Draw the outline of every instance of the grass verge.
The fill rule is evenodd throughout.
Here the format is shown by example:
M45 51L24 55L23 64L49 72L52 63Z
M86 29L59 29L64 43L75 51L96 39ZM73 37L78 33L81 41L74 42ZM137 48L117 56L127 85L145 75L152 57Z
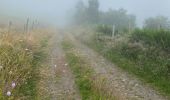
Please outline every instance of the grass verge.
M38 79L38 73L37 68L43 60L44 59L46 54L45 55L44 47L45 49L48 41L48 39L44 37L46 37L46 36L39 38L35 39L36 36L32 34L29 37L24 34L17 33L17 35L11 34L1 34L0 41L0 100L16 100L20 99L29 100L35 100L36 98L36 94L37 92L36 87Z

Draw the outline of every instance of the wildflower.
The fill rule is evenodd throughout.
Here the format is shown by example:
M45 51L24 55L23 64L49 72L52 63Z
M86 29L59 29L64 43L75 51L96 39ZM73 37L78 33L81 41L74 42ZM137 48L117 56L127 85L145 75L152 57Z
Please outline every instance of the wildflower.
M9 74L12 74L12 71L10 71Z
M12 82L12 86L11 84L12 88L14 88L16 87L16 83L14 82Z
M65 64L65 66L68 66L68 64Z
M25 51L26 51L30 50L26 48Z
M9 90L7 93L7 96L11 96L11 92Z
M3 69L3 66L0 66L0 70Z
M55 69L57 66L58 65L54 65Z

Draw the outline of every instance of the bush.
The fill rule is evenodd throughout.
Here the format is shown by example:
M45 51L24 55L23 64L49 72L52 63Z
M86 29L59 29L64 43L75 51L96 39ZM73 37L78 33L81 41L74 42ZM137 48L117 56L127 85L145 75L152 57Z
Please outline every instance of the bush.
M112 36L113 28L111 26L107 25L98 25L96 29L97 32L102 34Z
M141 30L137 29L139 30L135 30L131 37L132 42L133 41L137 41L137 42L141 41L150 46L156 46L157 48L161 48L165 50L166 51L170 52L170 31L160 30Z
M124 39L119 39L119 37L113 40L114 43L110 44L109 43L108 41L96 41L98 40L91 38L93 39L83 42L85 43L94 49L108 59L119 66L127 71L136 75L146 82L149 83L164 93L166 93L169 97L170 91L170 53L169 55L170 49L170 32L168 31L161 30L157 31L149 30L144 30L136 29L130 36L126 37L128 41L124 42L126 40ZM118 41L120 42L117 43L118 40L124 41L122 42ZM105 46L107 44L110 46Z
M124 54L124 56L129 58L133 60L137 60L142 54L143 56L143 50L141 49L143 49L141 45L136 43L137 44L126 44L122 45L122 46L120 51L123 56Z

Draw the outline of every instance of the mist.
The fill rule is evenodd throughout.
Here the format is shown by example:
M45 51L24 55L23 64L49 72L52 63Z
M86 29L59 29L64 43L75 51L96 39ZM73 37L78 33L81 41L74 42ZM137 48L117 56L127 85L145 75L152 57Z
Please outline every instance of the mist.
M64 25L69 21L71 16L73 15L75 6L78 0L31 0L1 0L0 3L0 20L1 22L5 20L6 19L7 20L18 19L23 21L27 19L25 18L37 19L43 22L46 22L57 25ZM152 0L134 0L121 0L117 1L109 0L99 0L100 2L100 10L105 11L106 11L111 8L114 9L124 8L125 9L129 12L128 13L136 15L137 20L136 21L138 26L142 26L144 20L149 17L157 16L162 15L168 17L170 17L170 13L169 9L170 1L166 0L156 0L158 1ZM85 0L83 1L87 2L87 0Z
M170 9L170 0L0 0L0 100L83 100L170 100Z

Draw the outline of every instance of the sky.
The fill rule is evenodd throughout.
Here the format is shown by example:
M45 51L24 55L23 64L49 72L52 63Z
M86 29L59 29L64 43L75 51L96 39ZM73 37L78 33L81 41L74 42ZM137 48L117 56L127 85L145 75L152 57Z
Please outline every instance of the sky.
M68 15L69 15L74 11L74 7L76 3L79 0L0 0L0 17L7 16L10 18L11 17L12 17L24 20L28 17L29 17L32 19L37 19L50 22L56 24L58 23L63 24L68 21ZM170 0L99 0L100 2L100 10L106 11L110 8L115 9L123 8L127 10L129 12L128 13L136 15L137 19L137 23L141 26L145 18L161 15L168 17L170 17ZM87 3L87 0L83 0L86 1Z

